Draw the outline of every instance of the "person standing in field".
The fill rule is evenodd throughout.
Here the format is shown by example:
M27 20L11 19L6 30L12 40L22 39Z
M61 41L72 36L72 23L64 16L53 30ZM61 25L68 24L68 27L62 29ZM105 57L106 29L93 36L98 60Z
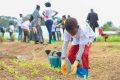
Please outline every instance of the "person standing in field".
M42 45L44 42L44 40L41 27L41 18L39 13L40 9L40 7L41 6L37 5L35 10L32 15L33 17L32 25L33 29L34 38L35 40L35 44L41 43Z
M27 39L29 44L30 40L30 31L31 21L33 20L33 16L31 15L29 19L30 20L25 21L22 25L22 29L24 33L24 42L27 42Z
M62 18L62 24L63 34L65 29L65 25L66 19L67 19L65 15L63 15Z
M51 44L52 36L52 28L53 22L52 17L56 16L58 13L57 11L51 9L51 3L50 2L46 2L45 5L46 9L47 10L43 11L43 15L45 18L45 24L47 28L49 35L49 42L47 43Z
M87 17L87 21L94 32L95 32L95 28L98 27L99 27L99 25L97 21L99 20L98 17L97 12L96 14L92 8L91 11L88 15Z
M9 24L9 28L10 38L11 40L15 29L15 28L12 22L10 22Z
M19 17L17 25L18 29L18 41L22 40L22 27L23 19L23 15L21 14L19 14L20 18Z

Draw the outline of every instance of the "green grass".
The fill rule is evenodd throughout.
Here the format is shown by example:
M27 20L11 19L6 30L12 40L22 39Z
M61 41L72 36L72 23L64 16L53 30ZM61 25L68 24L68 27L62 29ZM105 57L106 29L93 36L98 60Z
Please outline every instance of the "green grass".
M110 36L109 36L106 42L120 42L120 35L112 35ZM97 38L97 42L105 42L104 38L102 36L98 36Z

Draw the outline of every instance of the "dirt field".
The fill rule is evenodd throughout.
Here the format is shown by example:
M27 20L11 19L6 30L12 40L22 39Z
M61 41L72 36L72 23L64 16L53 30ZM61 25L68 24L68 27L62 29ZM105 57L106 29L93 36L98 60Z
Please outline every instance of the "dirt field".
M52 68L50 68L48 59L46 54L45 51L47 49L56 50L54 49L61 50L62 42L58 42L50 45L42 45L38 44L36 45L31 43L31 44L22 43L18 42L2 42L4 43L0 43L0 80L39 80L52 80L83 80L73 75L74 76L63 75L58 71ZM98 43L94 43L91 49L89 54L90 66L89 80L120 80L120 67L119 69L120 63L120 43L104 43L100 42ZM16 59L16 57L18 58L20 59ZM49 78L51 79L48 79Z

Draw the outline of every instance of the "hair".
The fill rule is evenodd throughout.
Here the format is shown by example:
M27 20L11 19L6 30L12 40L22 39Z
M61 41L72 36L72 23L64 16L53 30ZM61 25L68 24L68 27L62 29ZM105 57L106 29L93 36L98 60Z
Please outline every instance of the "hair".
M50 2L46 2L45 5L47 7L51 7L51 3Z
M37 4L36 9L40 9L40 6L38 5Z
M18 15L21 17L23 17L23 15L21 14Z
M89 11L94 12L94 10L92 9Z
M29 21L31 21L29 22L33 21L34 17L33 19L33 15L30 15Z
M61 16L64 18L66 18L66 15Z
M72 18L68 18L65 23L65 27L67 31L70 31L74 29L74 28L78 28L78 26L79 28L78 23L76 19L71 17Z

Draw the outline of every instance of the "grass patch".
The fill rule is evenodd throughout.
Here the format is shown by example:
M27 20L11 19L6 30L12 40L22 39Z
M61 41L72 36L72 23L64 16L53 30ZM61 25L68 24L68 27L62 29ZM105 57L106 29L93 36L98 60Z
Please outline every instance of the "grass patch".
M110 36L109 36L106 42L120 42L120 35L112 35ZM98 36L97 38L97 42L105 42L104 38L102 36Z

